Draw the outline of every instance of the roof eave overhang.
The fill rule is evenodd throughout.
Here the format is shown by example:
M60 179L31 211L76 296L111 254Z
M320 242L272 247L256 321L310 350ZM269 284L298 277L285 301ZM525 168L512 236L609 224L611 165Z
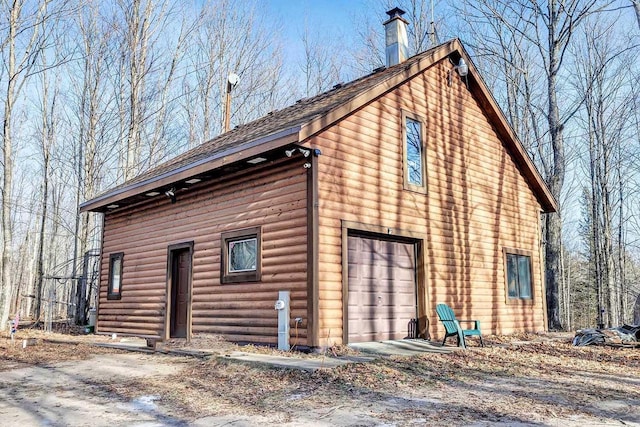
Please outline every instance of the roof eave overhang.
M226 165L247 159L267 151L299 141L300 126L295 126L263 137L252 140L235 147L226 149L194 162L140 182L125 186L80 204L80 212L97 211L103 210L107 206L137 195L190 178L196 175L212 171Z

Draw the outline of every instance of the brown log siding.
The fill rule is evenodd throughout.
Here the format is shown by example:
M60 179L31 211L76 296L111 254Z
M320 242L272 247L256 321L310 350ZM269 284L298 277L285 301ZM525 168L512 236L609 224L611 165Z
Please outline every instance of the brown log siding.
M192 332L222 334L231 340L270 343L277 343L277 314L273 307L279 290L291 290L291 316L305 319L298 329L300 345L306 345L307 329L307 173L299 159L277 164L263 165L226 179L197 185L187 192L178 192L175 205L162 196L156 196L153 200L133 207L105 214L98 326L98 331L164 337L166 299L167 249L169 245L189 241L194 241L192 279ZM220 256L221 232L262 226L262 278L261 282L220 284ZM115 252L124 252L121 300L107 300L108 255Z
M311 146L320 148L323 154L319 160L319 299L318 346L342 342L342 267L341 220L356 222L427 234L424 244L427 289L426 314L430 322L431 337L442 337L442 329L435 312L435 305L440 302L449 303L461 319L480 319L484 333L505 333L545 329L540 259L539 203L494 130L481 107L455 72L452 86L447 86L447 74L451 67L445 60L309 140ZM426 127L427 195L403 189L402 110L423 117ZM532 251L534 304L506 304L503 247Z

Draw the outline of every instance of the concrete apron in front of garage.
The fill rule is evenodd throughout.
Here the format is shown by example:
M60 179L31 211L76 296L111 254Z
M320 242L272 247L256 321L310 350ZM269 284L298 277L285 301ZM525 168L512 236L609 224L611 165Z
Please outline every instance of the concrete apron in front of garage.
M129 343L122 342L118 344L95 344L99 346L115 348L132 351L140 351L150 353L160 353L177 356L188 356L204 358L217 357L228 360L251 364L256 363L282 368L303 370L312 372L321 369L331 369L350 363L366 363L381 357L398 356L412 356L424 353L449 353L456 350L456 347L446 347L426 341L417 339L406 339L402 340L394 340L351 344L348 346L362 354L334 357L330 357L331 353L327 351L323 354L312 354L304 357L296 356L294 352L290 355L276 355L236 351L226 354L222 354L214 349L209 350L197 349L176 349L160 348L155 350L133 342Z
M349 347L367 355L380 356L412 356L424 353L449 353L458 349L458 347L443 347L440 343L436 344L425 340L417 339L403 339L401 340L394 340L370 342L349 344Z
M279 356L251 353L235 352L225 356L225 358L240 361L265 364L283 368L313 371L320 369L331 369L349 363L366 363L381 357L398 356L413 356L425 353L449 353L459 349L455 347L447 347L422 340L405 339L403 340L395 340L349 344L350 348L357 350L362 355L354 355L334 357L327 357L320 355L313 357Z

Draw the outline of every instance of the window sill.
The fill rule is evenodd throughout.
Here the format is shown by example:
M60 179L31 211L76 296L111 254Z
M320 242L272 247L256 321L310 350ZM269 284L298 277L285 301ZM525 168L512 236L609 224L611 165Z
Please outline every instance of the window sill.
M424 186L420 186L408 184L403 185L403 190L415 193L426 195L427 193L427 188Z
M528 306L536 304L533 298L526 299L522 298L517 298L507 297L506 302L507 305L513 305Z
M222 284L230 283L253 282L259 282L261 279L260 275L256 272L252 272L253 273L230 274L223 276L221 280Z

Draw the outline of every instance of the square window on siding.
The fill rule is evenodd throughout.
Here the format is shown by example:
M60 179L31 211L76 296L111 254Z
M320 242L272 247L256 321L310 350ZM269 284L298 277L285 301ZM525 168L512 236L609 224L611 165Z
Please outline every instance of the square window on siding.
M505 249L505 264L507 296L508 300L530 300L533 298L532 287L532 271L531 256L524 251L521 251Z
M252 238L240 240L232 240L228 242L228 272L232 273L252 271L256 271L257 261L257 238L253 237Z
M259 281L261 278L261 230L259 226L254 228L246 229L222 233L221 246L222 251L221 264L221 283L233 283Z
M405 189L423 192L426 192L426 174L424 140L424 128L423 121L418 117L403 111L402 117L403 123L403 129L404 185Z
M120 252L121 253L115 253L110 255L107 299L120 299L121 297L122 276L123 266L123 261L124 253Z

